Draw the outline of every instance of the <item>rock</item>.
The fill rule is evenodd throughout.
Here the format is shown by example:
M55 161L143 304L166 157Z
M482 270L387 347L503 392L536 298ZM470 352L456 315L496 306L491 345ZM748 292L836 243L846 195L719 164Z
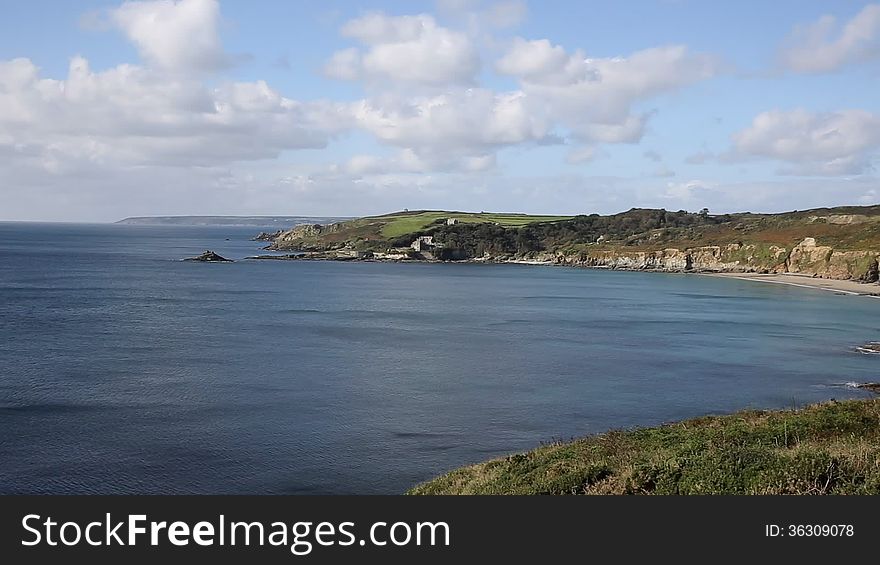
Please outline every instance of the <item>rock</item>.
M870 355L876 355L880 354L880 342L869 342L865 344L857 347L854 350L860 353Z
M275 232L261 232L251 240L256 241L275 241L283 232L283 230L278 230Z
M300 250L323 250L329 248L331 242L325 242L319 241L319 236L325 236L341 230L345 228L347 224L346 221L327 225L315 224L304 224L296 226L289 230L282 231L276 235L270 248L274 250L287 250L291 249Z
M214 252L210 250L207 250L198 256L184 259L186 261L213 262L233 262L232 260L225 258Z
M874 393L880 393L880 383L862 383L856 385L856 388L867 390Z

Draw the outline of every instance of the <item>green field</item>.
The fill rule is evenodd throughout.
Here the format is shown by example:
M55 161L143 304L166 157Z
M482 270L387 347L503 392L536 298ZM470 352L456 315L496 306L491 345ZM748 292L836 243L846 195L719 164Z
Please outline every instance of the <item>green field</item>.
M462 223L496 223L505 227L516 227L538 222L550 222L570 219L572 216L546 216L521 214L456 212L442 211L418 211L416 212L402 212L373 217L367 219L385 222L381 230L382 235L389 238L393 238L422 230L434 222L441 219L455 218Z
M730 415L706 417L658 427L611 432L567 443L559 443L460 469L413 488L411 494L880 494L880 399L821 403L800 410L750 411Z

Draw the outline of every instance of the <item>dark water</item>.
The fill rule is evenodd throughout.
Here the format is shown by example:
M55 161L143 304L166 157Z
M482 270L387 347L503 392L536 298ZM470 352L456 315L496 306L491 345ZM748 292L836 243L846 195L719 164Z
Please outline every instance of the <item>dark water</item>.
M691 276L507 266L242 261L231 265L176 262L209 248L236 259L254 253L260 244L246 240L254 229L12 224L0 224L0 493L395 493L445 470L554 439L747 407L785 407L824 399L865 396L835 383L880 380L880 358L853 353L852 346L879 338L880 300L782 286Z

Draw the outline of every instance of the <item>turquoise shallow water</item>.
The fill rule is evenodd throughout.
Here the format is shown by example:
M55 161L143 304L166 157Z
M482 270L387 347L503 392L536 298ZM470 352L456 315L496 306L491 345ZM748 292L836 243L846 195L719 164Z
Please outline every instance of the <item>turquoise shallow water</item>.
M248 241L255 229L4 223L0 231L0 493L395 493L448 469L556 439L749 407L786 407L825 399L867 396L840 383L880 380L880 357L854 353L855 345L880 338L880 300L784 286L698 276L499 265L239 261L233 264L201 264L176 261L209 248L235 259L257 253L260 243Z

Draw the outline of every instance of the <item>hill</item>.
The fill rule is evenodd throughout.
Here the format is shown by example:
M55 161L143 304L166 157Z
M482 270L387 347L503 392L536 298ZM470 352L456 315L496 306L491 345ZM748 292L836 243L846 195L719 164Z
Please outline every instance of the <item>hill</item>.
M456 470L412 489L409 494L880 494L880 400L870 399L820 404L794 411L748 411L730 415L705 417L657 427L607 433L567 443L559 443Z
M743 213L714 215L705 210L698 213L657 209L634 209L614 215L543 216L435 211L401 212L329 224L301 226L278 234L271 249L319 253L321 258L379 258L437 260L530 261L599 267L688 271L791 273L875 283L878 278L878 256L880 252L880 206L827 208L772 214ZM429 253L408 249L420 238L428 238Z

